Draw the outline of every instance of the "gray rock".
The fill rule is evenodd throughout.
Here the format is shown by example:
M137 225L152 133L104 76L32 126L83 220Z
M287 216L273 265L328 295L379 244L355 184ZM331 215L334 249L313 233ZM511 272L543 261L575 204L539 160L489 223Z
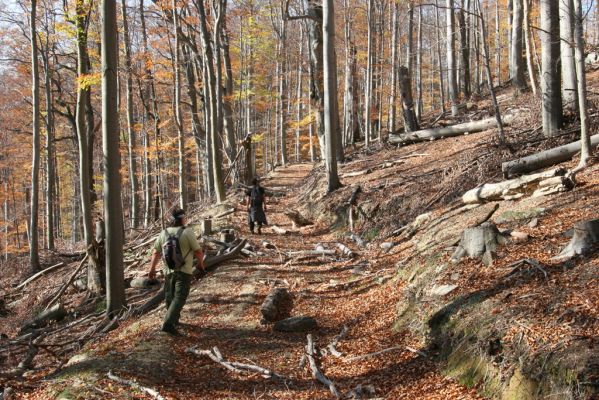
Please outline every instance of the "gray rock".
M141 278L136 278L130 281L130 287L135 288L151 288L155 287L161 283L157 279Z
M318 328L318 325L316 321L313 317L303 316L289 318L276 322L273 328L274 330L282 332L304 332L314 330Z
M458 286L459 285L441 285L437 286L434 286L429 293L430 295L435 296L444 296L450 293L455 290Z

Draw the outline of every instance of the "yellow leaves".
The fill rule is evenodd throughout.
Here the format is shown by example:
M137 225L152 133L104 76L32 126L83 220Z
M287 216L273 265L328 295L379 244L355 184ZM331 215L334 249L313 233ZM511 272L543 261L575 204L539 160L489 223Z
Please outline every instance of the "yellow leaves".
M251 139L252 143L259 143L263 141L265 136L265 132L261 133L257 133L253 135L252 135Z
M84 90L90 88L91 86L98 85L101 83L101 75L98 71L97 73L85 74L78 76L77 81L79 88L80 89Z

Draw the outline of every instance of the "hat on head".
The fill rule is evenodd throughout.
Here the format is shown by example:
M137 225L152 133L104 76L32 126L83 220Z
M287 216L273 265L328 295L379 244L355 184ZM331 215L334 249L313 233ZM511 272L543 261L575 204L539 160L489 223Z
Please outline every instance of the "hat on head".
M175 219L180 219L185 215L185 211L182 209L177 207L172 210L171 214L174 220Z

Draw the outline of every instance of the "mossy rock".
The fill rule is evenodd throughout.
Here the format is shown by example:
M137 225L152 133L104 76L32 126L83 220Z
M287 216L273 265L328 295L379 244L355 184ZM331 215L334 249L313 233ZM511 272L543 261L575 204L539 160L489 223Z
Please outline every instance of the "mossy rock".
M510 210L503 212L500 216L495 219L495 222L499 224L516 221L527 220L541 216L545 213L545 208L531 208L529 209L520 210L514 211L515 210Z

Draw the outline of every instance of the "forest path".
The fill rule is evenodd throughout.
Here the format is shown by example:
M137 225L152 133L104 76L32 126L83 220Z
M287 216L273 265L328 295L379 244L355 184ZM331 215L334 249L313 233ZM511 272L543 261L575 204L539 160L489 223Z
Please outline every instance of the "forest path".
M344 356L338 359L329 354L321 358L321 369L335 384L343 398L414 399L480 399L474 389L468 389L441 374L428 356L420 355L412 350L422 348L422 344L407 333L393 330L402 283L391 278L396 267L375 252L365 251L354 260L311 258L306 260L286 258L287 251L314 249L316 242L332 249L340 234L318 225L293 230L283 211L297 206L300 182L312 170L312 165L301 164L279 169L263 182L264 186L289 191L286 196L271 199L267 213L268 221L290 231L287 235L275 235L268 226L262 235L250 235L246 223L246 214L241 211L234 213L230 222L264 255L241 259L221 266L194 284L182 315L181 337L173 337L157 332L164 312L163 306L138 322L120 330L116 346L107 344L104 351L119 361L110 366L115 374L136 380L145 386L154 388L168 399L328 399L333 397L325 387L313 379L308 368L299 366L306 342L306 333L282 333L260 323L260 304L273 286L286 286L294 296L293 316L306 315L315 317L320 327L312 333L318 347L324 349L347 325L349 333L336 347ZM216 345L226 360L255 364L287 377L285 381L264 378L257 374L241 374L229 371L206 356L197 356L186 351L191 347L210 351ZM359 385L375 389L375 394L349 397L348 393ZM393 348L385 353L358 360L348 358ZM262 245L263 240L273 244L277 249L266 250ZM121 347L120 356L114 355L114 346Z
M160 337L174 344L174 356L179 374L172 383L160 382L160 392L174 398L223 399L324 399L332 397L326 388L312 378L308 369L298 367L306 341L306 333L281 333L259 323L260 315L259 308L264 297L275 284L287 286L294 295L294 309L291 315L310 315L317 319L320 328L313 334L318 345L323 348L347 325L350 333L337 347L347 358L391 347L420 347L404 332L393 332L392 327L395 316L400 282L378 283L376 276L383 277L390 273L389 266L363 256L353 260L331 260L313 259L295 262L281 254L289 251L313 249L316 243L324 243L326 247L336 240L335 234L322 227L309 227L294 231L283 212L297 206L300 182L313 169L311 164L301 164L279 169L261 184L267 187L286 188L289 195L271 200L267 212L269 222L290 231L287 235L276 235L267 227L262 235L249 235L245 213L237 212L233 217L233 224L265 256L245 258L234 264L223 265L195 284L182 316L184 338ZM359 361L347 362L329 355L322 358L322 370L337 386L340 393L345 394L359 385L372 385L376 390L375 398L398 399L445 399L449 398L472 399L479 398L473 390L462 387L439 373L429 359L401 349ZM243 375L230 372L207 357L200 357L184 352L190 346L208 350L217 345L226 360L255 363L290 378L287 382L265 379L255 374ZM365 285L334 286L339 283L357 280L351 270L358 264L374 277ZM274 251L261 247L264 240L277 247Z

